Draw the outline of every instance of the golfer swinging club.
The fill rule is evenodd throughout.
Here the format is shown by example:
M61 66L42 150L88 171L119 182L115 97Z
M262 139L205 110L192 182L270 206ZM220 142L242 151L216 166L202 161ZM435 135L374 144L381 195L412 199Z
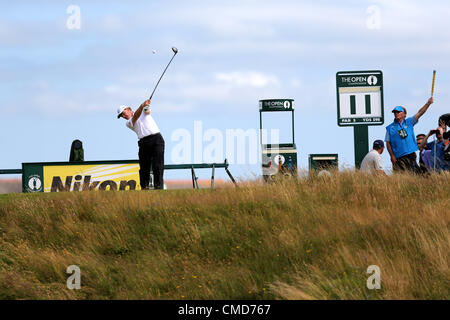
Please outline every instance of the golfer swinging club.
M122 117L127 120L126 122L126 126L135 132L139 139L138 143L139 147L139 162L140 168L139 173L141 190L149 190L150 168L151 164L154 178L154 189L163 189L164 152L165 146L165 142L156 123L150 113L150 98L149 100L144 101L134 113L130 107L123 105L117 109L118 118Z

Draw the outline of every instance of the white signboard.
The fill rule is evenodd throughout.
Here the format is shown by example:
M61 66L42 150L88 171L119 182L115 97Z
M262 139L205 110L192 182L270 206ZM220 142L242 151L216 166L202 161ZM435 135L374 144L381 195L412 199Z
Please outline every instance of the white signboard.
M338 126L367 125L382 125L384 121L383 84L382 71L345 71L336 73L337 103Z

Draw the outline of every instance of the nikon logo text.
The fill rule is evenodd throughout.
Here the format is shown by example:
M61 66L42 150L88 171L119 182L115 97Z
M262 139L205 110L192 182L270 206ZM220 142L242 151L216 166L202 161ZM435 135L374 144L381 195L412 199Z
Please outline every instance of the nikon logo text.
M91 176L89 175L84 176L76 175L75 177L71 176L66 176L64 185L60 176L54 176L52 182L51 188L51 192L74 191L87 191L96 189L98 186L98 190L135 190L137 184L135 180L124 180L120 181L119 186L116 181L111 180L99 181L91 181Z

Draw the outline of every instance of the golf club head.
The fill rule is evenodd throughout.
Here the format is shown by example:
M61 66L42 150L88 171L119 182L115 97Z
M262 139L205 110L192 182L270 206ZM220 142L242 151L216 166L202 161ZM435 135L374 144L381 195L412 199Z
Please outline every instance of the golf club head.
M178 49L176 47L172 47L172 51L176 54L178 53Z

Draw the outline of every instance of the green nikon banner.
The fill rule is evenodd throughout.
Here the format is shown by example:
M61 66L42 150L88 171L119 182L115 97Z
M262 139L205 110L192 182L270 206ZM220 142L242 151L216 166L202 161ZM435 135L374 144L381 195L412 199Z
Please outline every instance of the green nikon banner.
M355 167L359 168L363 159L369 150L368 133L368 125L384 125L384 107L383 84L383 75L381 70L370 70L368 71L343 71L337 72L336 77L337 111L337 124L342 127L349 126L354 126L354 139Z
M116 161L97 161L75 162L59 162L25 163L22 164L22 191L26 193L35 192L50 192L73 191L98 190L136 190L140 189L139 182L139 163L135 160L118 160Z
M9 174L22 173L22 190L24 193L39 192L86 191L107 190L140 190L139 167L139 160L106 160L104 161L62 162L54 162L22 163L22 169L12 169L0 170L0 174ZM233 183L236 184L235 180L228 169L229 164L226 159L223 163L178 164L168 164L164 165L164 170L172 170L187 169L191 170L193 185L194 188L199 188L196 175L194 169L212 169L211 182L211 188L214 188L214 179L215 169L224 168ZM152 181L152 172L150 175L150 188L153 188Z

